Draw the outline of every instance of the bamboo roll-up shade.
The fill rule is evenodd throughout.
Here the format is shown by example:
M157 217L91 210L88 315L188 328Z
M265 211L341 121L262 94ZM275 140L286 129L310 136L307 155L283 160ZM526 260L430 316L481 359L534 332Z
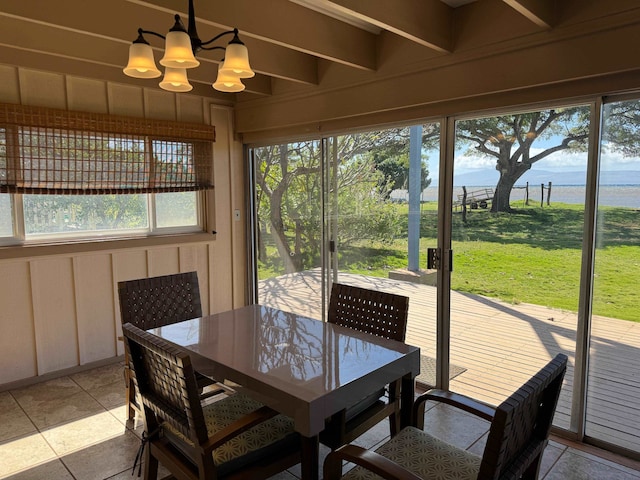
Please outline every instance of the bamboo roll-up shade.
M191 191L213 188L213 143L215 139L215 128L207 125L127 117L7 104L0 104L0 192L30 194L110 194Z

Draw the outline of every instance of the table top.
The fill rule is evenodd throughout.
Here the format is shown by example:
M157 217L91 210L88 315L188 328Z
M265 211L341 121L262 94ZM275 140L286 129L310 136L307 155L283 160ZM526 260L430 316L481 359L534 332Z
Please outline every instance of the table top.
M233 310L149 330L148 331L190 351L194 366L199 372L217 379L228 379L241 385L257 399L294 419L298 432L310 436L318 434L324 427L324 419L349 406L393 381L409 374L413 379L419 372L419 348L295 314L259 305L251 305Z

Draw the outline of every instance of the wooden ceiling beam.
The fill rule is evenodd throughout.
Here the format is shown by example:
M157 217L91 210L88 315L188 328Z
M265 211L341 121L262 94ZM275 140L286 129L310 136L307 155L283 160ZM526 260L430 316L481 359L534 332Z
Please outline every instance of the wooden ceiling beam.
M453 45L452 29L453 21L453 9L439 0L394 0L391 6L388 0L327 0L322 4L330 4L335 10L375 25L383 30L387 30L407 39L435 50L442 53L448 53L452 51Z
M505 3L513 8L532 22L542 28L549 29L553 27L555 23L555 4L554 0L503 0Z

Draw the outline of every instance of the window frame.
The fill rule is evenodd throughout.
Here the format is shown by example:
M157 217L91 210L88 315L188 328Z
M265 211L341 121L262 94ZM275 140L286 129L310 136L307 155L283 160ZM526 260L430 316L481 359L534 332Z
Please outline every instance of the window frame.
M196 199L196 224L166 227L157 227L156 194L150 193L143 194L146 198L146 205L148 216L148 226L144 228L93 231L61 232L44 234L26 235L23 198L23 194L2 194L8 195L11 208L11 216L13 223L13 234L8 236L0 236L0 247L49 245L76 242L88 243L109 240L138 239L168 235L193 234L204 233L206 225L204 214L205 210L204 205L206 201L205 191L195 191Z

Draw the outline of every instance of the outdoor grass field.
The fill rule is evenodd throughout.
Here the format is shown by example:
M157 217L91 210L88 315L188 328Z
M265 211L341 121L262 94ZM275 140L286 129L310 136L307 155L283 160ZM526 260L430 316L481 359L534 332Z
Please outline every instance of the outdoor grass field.
M519 204L517 213L492 214L487 210L468 210L467 223L462 223L462 214L454 213L452 238L453 260L452 289L497 298L512 303L528 303L577 312L578 304L584 218L582 205L560 204L542 207L538 205L524 208ZM627 208L606 207L599 210L598 224L600 233L597 242L593 314L640 322L640 311L637 307L637 289L640 282L640 210ZM388 278L389 270L407 268L407 235L404 231L400 238L387 242L362 241L339 249L339 267L341 271ZM420 268L426 268L426 248L436 246L436 228L437 224L435 204L423 204L421 216ZM407 205L398 204L398 215L407 215ZM261 271L261 278L280 273Z

